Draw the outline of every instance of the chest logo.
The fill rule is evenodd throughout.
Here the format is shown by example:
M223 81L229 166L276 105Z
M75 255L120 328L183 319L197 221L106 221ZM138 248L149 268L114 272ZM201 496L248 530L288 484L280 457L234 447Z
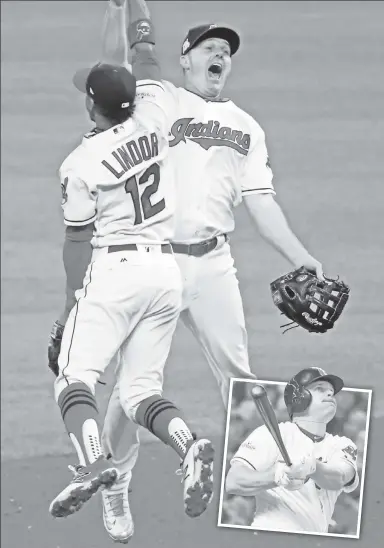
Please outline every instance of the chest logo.
M201 146L205 150L209 150L212 146L219 147L225 146L233 149L245 156L248 154L251 140L249 134L245 134L239 130L235 130L229 127L221 126L220 122L211 120L206 123L192 123L193 118L183 118L176 121L172 126L170 133L169 147L177 146L181 142L185 143L187 139Z

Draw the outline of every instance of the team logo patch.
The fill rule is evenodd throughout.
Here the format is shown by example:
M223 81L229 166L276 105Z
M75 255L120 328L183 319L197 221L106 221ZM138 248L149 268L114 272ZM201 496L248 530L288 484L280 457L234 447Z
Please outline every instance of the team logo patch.
M151 31L151 27L149 23L146 21L140 21L137 25L136 29L137 31L136 38L139 42L140 41L145 37L149 35Z
M61 205L65 205L68 199L67 189L68 181L68 177L65 177L65 178L62 184L61 183L62 199Z
M251 450L256 450L256 447L249 441L247 441L242 444L242 446L243 448Z
M302 275L301 275L296 278L298 282L301 282L308 278L308 275L304 274Z
M357 449L351 445L347 446L348 447L343 448L343 452L346 459L353 462L356 462L357 458Z
M184 54L189 47L190 45L190 43L188 39L186 39L183 44L182 49L182 53Z

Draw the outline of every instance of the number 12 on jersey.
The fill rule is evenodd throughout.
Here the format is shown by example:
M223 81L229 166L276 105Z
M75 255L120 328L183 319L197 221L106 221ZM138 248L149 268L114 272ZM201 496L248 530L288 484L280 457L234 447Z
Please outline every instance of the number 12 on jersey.
M139 225L144 221L154 216L164 210L165 206L165 200L161 199L156 203L151 203L151 198L158 190L160 179L160 168L159 164L155 163L148 168L139 178L133 176L128 179L125 184L125 192L131 195L135 212L135 218L134 225ZM146 187L140 197L140 186L149 182L151 177L153 177L152 183Z

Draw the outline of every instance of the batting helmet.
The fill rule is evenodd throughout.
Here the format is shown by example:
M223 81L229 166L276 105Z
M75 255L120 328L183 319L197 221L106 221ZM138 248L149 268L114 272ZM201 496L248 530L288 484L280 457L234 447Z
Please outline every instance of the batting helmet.
M284 401L291 419L293 414L305 411L309 406L312 400L312 395L307 388L308 385L316 381L322 380L327 381L334 387L334 394L338 393L343 387L344 383L342 379L334 375L328 375L323 369L316 367L311 367L302 370L293 377L287 384L284 391Z

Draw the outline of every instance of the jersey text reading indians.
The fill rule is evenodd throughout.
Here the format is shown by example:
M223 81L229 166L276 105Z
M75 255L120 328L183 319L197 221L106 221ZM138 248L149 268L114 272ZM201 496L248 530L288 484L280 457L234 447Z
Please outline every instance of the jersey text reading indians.
M115 159L113 161L111 158L112 164L104 160L101 163L118 179L119 179L132 168L158 155L158 139L156 133L153 133L149 136L145 135L135 140L130 141L113 151L111 156Z
M213 146L224 146L232 148L243 155L247 155L250 147L250 134L245 134L239 130L234 130L229 127L221 127L220 122L211 120L206 123L191 123L194 118L184 118L176 121L171 128L171 135L175 138L169 141L169 145L172 147L177 145L182 141L186 142L186 138L199 145L206 150Z

